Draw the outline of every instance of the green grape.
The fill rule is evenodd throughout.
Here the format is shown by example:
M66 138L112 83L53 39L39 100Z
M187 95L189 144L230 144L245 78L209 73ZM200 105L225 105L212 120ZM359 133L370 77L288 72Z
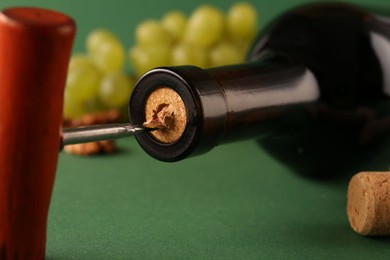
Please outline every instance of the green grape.
M122 70L124 66L125 56L125 51L123 46L119 40L115 38L104 38L99 42L95 44L93 49L91 49L89 53L91 57L96 65L102 72L107 73L116 72Z
M96 51L99 47L100 43L107 40L107 41L116 40L116 36L113 33L106 29L100 28L92 31L87 35L86 42L86 48L88 52L92 52Z
M231 6L227 14L227 26L228 34L234 39L246 41L251 41L254 37L257 32L257 13L255 8L250 4L246 2L240 2Z
M182 39L187 23L187 19L185 15L182 12L178 11L173 11L166 13L163 17L161 21L162 26L172 35L174 41L178 41Z
M235 47L236 45L236 48L240 54L242 58L242 62L243 61L245 60L250 49L252 45L251 41L247 41L249 42L236 42Z
M213 6L209 5L203 5L194 10L188 21L187 27L184 36L184 40L187 42L202 48L208 48L217 42L220 41L225 31L225 19L224 14L220 10Z
M66 91L65 92L64 97L63 116L65 118L76 118L82 116L85 112L83 104L83 102L77 99L76 99Z
M92 66L94 66L92 63L91 58L84 54L73 54L69 62L69 65L68 69L71 70L75 67L80 66L84 66L82 65L87 64L86 66L88 66L92 64Z
M124 73L117 72L115 73L111 73L104 76L101 83L98 94L98 98L103 105L109 108L119 108L128 103L134 83L132 79Z
M94 64L91 61L87 56L78 55L71 59L69 66L67 77L66 86L66 92L71 95L72 99L76 99L80 101L84 101L91 98L96 95L100 82L101 74Z
M203 68L207 66L208 65L208 61L207 52L203 49L190 44L182 43L175 46L172 51L171 64L175 66L178 65L192 65L197 66Z
M129 57L135 71L135 73L138 77L143 75L147 71L156 67L163 66L170 66L170 59L171 47L164 45L157 45L155 46L150 46L146 47L136 46L132 47L129 52Z
M107 110L107 107L102 104L102 103L97 96L96 96L84 102L84 105L85 113L90 113L102 111Z
M242 63L241 62L243 61L243 56L241 51L234 45L230 43L226 42L221 42L214 46L210 51L210 65L213 66L219 66Z
M154 45L171 45L173 41L173 39L171 35L159 22L155 20L149 19L150 20L146 20L137 26L135 33L135 37L137 45L140 46L144 47Z

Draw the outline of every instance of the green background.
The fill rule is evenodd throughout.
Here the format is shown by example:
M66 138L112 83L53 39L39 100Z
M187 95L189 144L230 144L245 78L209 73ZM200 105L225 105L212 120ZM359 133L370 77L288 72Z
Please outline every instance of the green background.
M366 259L390 259L389 238L368 238L357 235L350 229L345 211L347 183L351 175L361 170L388 169L390 151L379 152L375 159L354 166L344 172L340 178L316 180L293 173L290 169L271 158L253 140L220 146L205 155L176 163L161 163L147 156L132 138L118 141L119 152L110 156L78 157L60 153L48 224L47 259ZM74 52L84 51L84 40L87 33L97 27L106 27L116 33L127 46L132 45L135 26L146 18L159 18L166 12L173 9L183 10L188 14L203 1L157 1L145 0L139 1L59 0L33 1L1 0L0 8L19 5L39 6L55 9L68 14L75 19L78 29ZM253 1L260 14L260 27L281 12L305 1L291 0ZM388 0L365 1L349 1L349 2L390 7ZM225 10L236 1L208 1Z

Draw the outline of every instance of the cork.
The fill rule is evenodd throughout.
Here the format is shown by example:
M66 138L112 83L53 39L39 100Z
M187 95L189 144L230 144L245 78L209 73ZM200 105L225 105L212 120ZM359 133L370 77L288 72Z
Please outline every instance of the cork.
M385 236L390 235L390 172L362 172L353 176L350 181L347 194L347 213L350 224L353 230L364 236Z
M147 99L145 106L145 119L144 126L158 129L150 132L150 134L158 141L164 143L173 143L179 139L185 130L187 120L186 109L184 102L178 93L172 89L167 87L160 87L152 92Z

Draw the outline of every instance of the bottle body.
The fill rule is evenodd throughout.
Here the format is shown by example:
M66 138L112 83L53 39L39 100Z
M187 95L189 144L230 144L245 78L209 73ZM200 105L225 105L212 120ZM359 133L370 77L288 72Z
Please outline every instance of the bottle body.
M165 85L177 91L186 100L191 99L192 104L187 111L187 125L195 127L193 138L183 138L189 142L186 152L175 158L161 158L146 148L145 150L155 157L166 161L175 161L196 153L207 151L219 144L247 138L259 138L266 150L278 156L279 150L287 150L285 146L290 145L295 154L303 154L304 148L300 143L305 141L317 154L321 154L319 143L307 139L312 135L323 140L335 139L339 145L339 139L349 147L354 143L368 143L377 137L372 132L386 133L386 126L380 130L370 131L370 125L373 121L376 129L378 119L385 126L387 101L390 93L389 67L390 57L386 57L390 51L390 25L379 19L352 6L341 4L316 4L298 8L287 13L269 26L259 37L248 56L248 62L244 64L204 70L191 67L180 67L156 69L146 74L138 83L130 103L130 119L135 123L142 123L145 114L136 107L142 107L142 95L145 100L154 89ZM183 141L179 139L172 143L163 145L157 154ZM158 146L159 141L151 137L150 142ZM144 136L138 139L142 147L145 142ZM176 78L178 83L172 82L171 77ZM185 89L186 95L179 89Z
M323 175L357 165L360 160L372 157L382 149L378 142L389 133L389 118L390 106L388 101L390 86L390 21L351 6L342 4L319 4L298 8L276 21L268 30L273 35L268 35L267 31L259 39L269 38L269 41L258 41L248 58L255 60L266 50L287 53L293 59L306 65L314 74L318 82L320 98L313 106L307 107L306 112L295 117L296 124L285 130L279 129L268 138L259 140L260 145L273 156L297 170L308 174ZM293 131L294 127L300 130Z

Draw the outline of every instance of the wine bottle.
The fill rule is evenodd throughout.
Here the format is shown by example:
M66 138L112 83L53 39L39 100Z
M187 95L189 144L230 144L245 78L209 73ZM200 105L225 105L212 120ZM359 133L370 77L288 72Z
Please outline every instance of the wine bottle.
M326 170L328 166L337 167L348 161L357 159L356 150L366 157L369 153L371 145L385 136L390 128L389 106L390 84L390 20L349 4L335 3L317 3L302 6L289 11L275 20L259 35L247 57L247 61L242 64L206 69L202 69L192 66L164 67L154 69L146 73L137 83L130 100L129 108L130 122L135 125L157 120L164 127L155 131L137 133L136 138L141 147L150 155L159 160L171 162L207 152L217 145L250 138L258 139L264 149L282 161L302 169L319 172Z

